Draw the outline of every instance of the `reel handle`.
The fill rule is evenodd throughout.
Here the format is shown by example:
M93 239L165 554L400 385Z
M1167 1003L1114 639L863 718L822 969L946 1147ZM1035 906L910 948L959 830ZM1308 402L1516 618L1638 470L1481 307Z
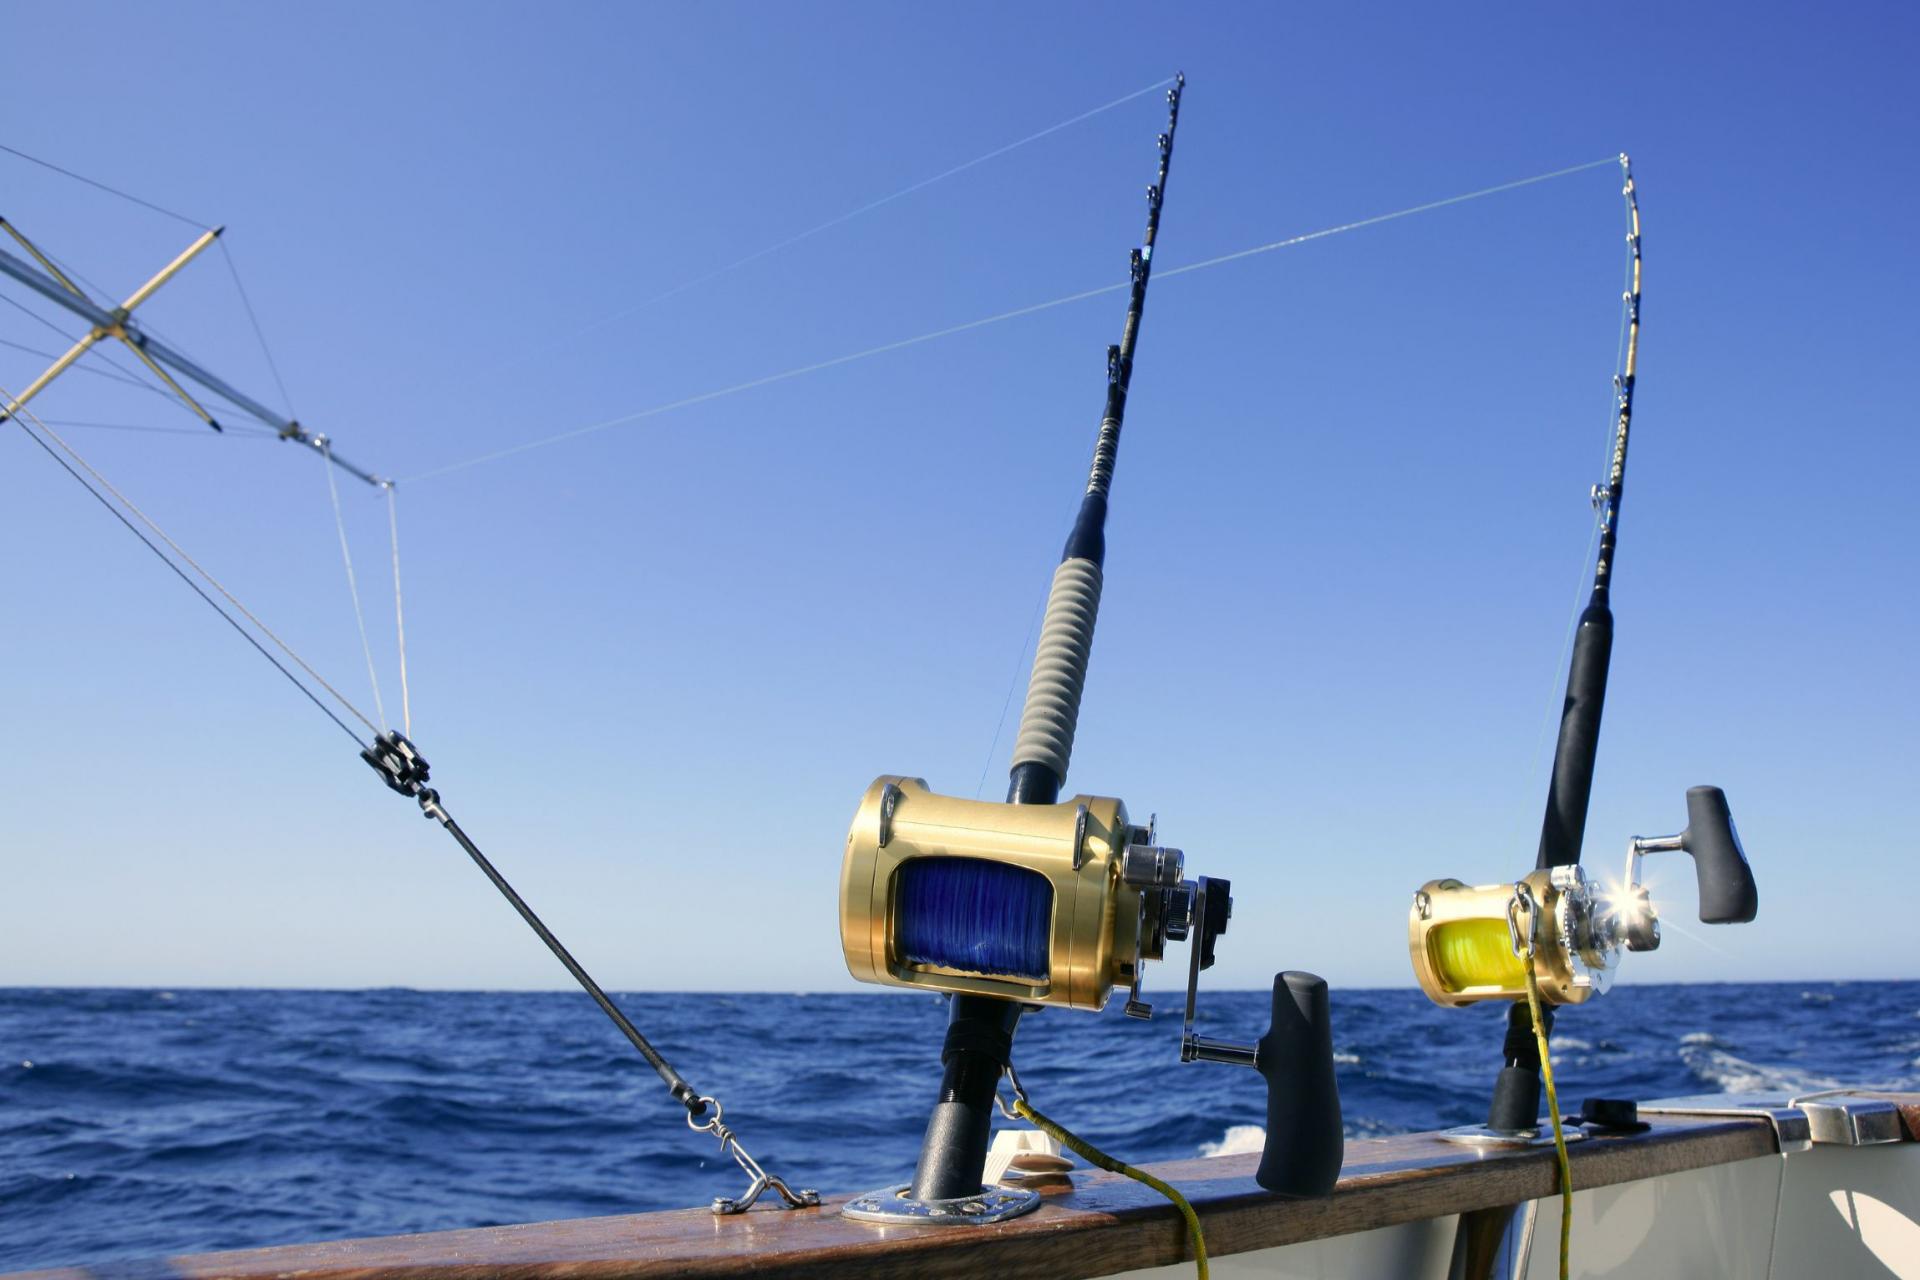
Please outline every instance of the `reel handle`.
M1327 985L1319 976L1299 971L1284 971L1274 978L1271 1027L1257 1043L1254 1066L1267 1083L1266 1140L1256 1179L1262 1188L1287 1196L1312 1197L1329 1195L1337 1180L1344 1157L1344 1130L1334 1068Z
M1757 886L1735 829L1723 789L1712 786L1696 786L1687 791L1688 827L1680 836L1681 844L1694 858L1698 885L1700 921L1712 924L1743 923L1752 921L1757 914L1758 900Z

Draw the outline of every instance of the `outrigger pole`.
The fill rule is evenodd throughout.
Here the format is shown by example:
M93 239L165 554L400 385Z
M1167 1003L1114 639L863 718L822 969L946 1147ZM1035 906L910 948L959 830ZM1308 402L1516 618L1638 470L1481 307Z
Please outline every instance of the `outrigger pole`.
M209 427L220 432L224 427L167 371L171 371L227 400L289 440L308 446L349 474L372 486L391 489L392 482L342 459L324 439L307 431L300 423L263 405L134 324L130 314L219 237L225 228L210 228L117 308L101 308L46 255L12 224L0 217L0 227L35 260L32 264L0 249L0 271L87 322L91 330L16 397L0 404L0 422L13 415L100 342L112 338L120 341Z
M1580 862L1609 671L1613 631L1610 593L1632 413L1641 307L1641 233L1636 191L1627 154L1619 157L1629 224L1627 237L1631 266L1626 296L1627 324L1624 363L1615 380L1616 413L1613 452L1606 482L1591 490L1601 529L1590 597L1578 621L1537 856L1537 869L1574 865ZM1488 1123L1494 1129L1525 1129L1537 1122L1540 1085L1539 1052L1527 1003L1517 1002L1511 1007L1504 1049L1506 1064L1497 1081ZM1551 1032L1552 1006L1542 1006L1542 1031Z
M1131 294L1120 344L1108 348L1105 406L1086 488L1051 588L1016 743L1007 796L1009 804L1055 804L1067 773L1100 598L1108 501L1173 147L1184 83L1182 74L1168 92L1169 120L1160 138L1157 178L1147 190L1148 217L1142 245L1131 252ZM942 1053L943 1079L939 1100L930 1117L910 1194L917 1201L956 1200L979 1195L998 1083L1010 1060L1012 1038L1022 1011L1021 1004L991 996L955 994Z

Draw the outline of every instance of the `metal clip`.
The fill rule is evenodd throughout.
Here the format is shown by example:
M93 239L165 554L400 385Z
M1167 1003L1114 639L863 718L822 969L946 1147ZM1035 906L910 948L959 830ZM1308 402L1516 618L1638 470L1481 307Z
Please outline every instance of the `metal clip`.
M1507 910L1507 921L1512 949L1515 956L1530 962L1534 957L1538 938L1538 913L1528 886L1523 882L1516 882L1513 887L1514 891ZM1528 919L1527 934L1523 943L1516 915L1518 911L1525 911Z
M1085 842L1089 818L1089 807L1083 803L1076 806L1071 867L1075 872L1082 868L1085 857Z
M751 1180L746 1192L738 1197L716 1197L710 1206L715 1215L728 1215L746 1212L768 1188L772 1188L779 1194L789 1209L819 1206L820 1194L814 1189L792 1190L783 1180L765 1171L740 1145L732 1130L722 1122L723 1107L713 1097L700 1097L697 1102L711 1107L712 1114L705 1122L697 1124L691 1109L687 1118L689 1129L713 1134Z
M901 797L901 791L897 784L889 782L883 787L880 808L878 835L878 847L884 849L890 840L892 823L896 807Z
M409 797L419 795L429 778L429 765L409 740L396 731L390 730L377 736L374 743L363 749L360 755L375 771L390 789Z

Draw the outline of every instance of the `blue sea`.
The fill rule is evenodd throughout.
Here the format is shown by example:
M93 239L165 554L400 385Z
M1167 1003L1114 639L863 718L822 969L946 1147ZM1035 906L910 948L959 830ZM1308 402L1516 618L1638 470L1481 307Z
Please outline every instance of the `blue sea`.
M369 991L0 989L0 1269L700 1205L745 1181L582 994ZM698 1089L721 1098L741 1140L771 1171L831 1194L906 1180L938 1081L944 1004L916 993L824 995L625 995L616 998ZM1561 1011L1554 1055L1567 1107L1592 1094L1644 1098L1726 1090L1808 1090L1844 1084L1920 1088L1920 982L1621 987L1593 1005ZM1036 1104L1103 1147L1137 1162L1257 1147L1265 1086L1245 1068L1177 1062L1178 1000L1167 996L1153 1022L1050 1010L1022 1023L1015 1058ZM1349 1134L1377 1135L1479 1121L1498 1061L1504 1006L1442 1011L1413 990L1334 990L1332 1002L1339 1082ZM1209 1035L1252 1041L1266 1028L1267 992L1207 993L1202 1007Z

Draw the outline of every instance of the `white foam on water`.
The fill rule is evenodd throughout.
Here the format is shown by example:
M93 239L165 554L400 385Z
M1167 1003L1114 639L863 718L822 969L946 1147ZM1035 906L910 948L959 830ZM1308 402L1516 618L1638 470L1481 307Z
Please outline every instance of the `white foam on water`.
M1592 1050L1594 1046L1590 1042L1571 1036L1555 1037L1552 1042L1553 1048L1571 1050Z
M1214 1157L1261 1152L1265 1145L1266 1133L1261 1125L1231 1125L1218 1142L1203 1142L1200 1146L1201 1157Z
M1333 1061L1339 1065L1360 1065L1362 1061L1361 1057L1356 1053L1341 1051L1336 1051L1333 1055Z
M1680 1043L1684 1045L1710 1045L1716 1043L1715 1037L1711 1033L1705 1032L1692 1032L1682 1037Z
M1751 1062L1720 1049L1704 1047L1704 1042L1696 1041L1680 1050L1680 1056L1695 1075L1723 1093L1777 1093L1800 1094L1842 1087L1841 1082L1835 1079L1788 1068Z

